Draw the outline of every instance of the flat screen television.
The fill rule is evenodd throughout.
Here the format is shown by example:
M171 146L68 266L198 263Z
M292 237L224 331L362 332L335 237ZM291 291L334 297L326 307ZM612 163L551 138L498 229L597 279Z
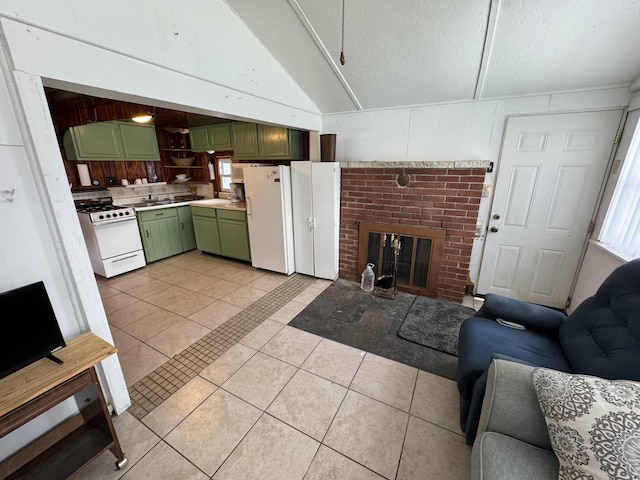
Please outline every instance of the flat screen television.
M66 345L43 282L32 283L0 294L0 379L5 377L44 357L51 356L52 353ZM54 361L60 361L52 357Z

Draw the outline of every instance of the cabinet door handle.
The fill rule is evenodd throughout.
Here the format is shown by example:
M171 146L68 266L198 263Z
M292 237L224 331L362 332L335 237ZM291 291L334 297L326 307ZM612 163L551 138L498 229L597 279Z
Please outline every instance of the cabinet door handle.
M314 227L313 217L308 217L307 222L308 228L311 232Z
M145 229L147 239L148 237L149 239L150 234L149 236L149 231Z
M160 212L162 213L156 213L155 216L157 217L159 216L163 216L164 214L164 212Z
M181 229L184 230L185 230L184 224L185 223L181 222Z

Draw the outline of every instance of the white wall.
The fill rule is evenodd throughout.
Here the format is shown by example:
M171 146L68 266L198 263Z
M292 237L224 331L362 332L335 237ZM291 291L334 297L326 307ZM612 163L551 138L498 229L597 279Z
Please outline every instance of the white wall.
M508 116L572 112L613 108L626 108L632 95L627 88L609 89L484 101L475 101L426 106L421 106L354 113L324 115L323 120L323 133L337 133L336 158L340 161L424 161L489 160L498 165L505 123ZM483 236L475 238L470 267L471 280L477 283L484 242ZM477 222L486 225L489 217L492 197L482 198ZM495 173L486 173L486 182L493 187L495 182Z
M47 0L25 2L6 0L0 4L0 66L0 191L15 189L14 203L0 201L0 218L3 228L0 238L0 288L4 290L40 279L45 281L65 338L90 330L112 343L112 338L82 236L43 89L43 83L89 94L231 118L244 118L320 131L321 118L316 107L221 0L196 0L187 4L160 0L132 2L57 0L54 6ZM103 361L99 371L105 394L118 413L127 408L130 403L117 355ZM2 440L2 456L8 455L67 415L74 406L69 406L31 423Z

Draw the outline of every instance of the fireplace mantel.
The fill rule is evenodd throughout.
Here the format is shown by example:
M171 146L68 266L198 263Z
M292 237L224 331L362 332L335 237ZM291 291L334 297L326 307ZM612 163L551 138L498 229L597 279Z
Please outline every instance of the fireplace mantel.
M489 168L491 163L489 160L457 160L453 161L402 161L398 162L384 161L362 161L340 162L341 169L354 168L418 168L447 169L466 169Z

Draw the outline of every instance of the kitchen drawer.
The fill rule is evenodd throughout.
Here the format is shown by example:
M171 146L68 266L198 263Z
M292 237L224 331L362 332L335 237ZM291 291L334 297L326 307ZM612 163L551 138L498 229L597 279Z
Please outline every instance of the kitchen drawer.
M241 211L222 209L218 209L217 212L218 218L223 219L235 220L240 221L246 221L246 211Z
M164 209L159 209L142 211L138 211L137 214L139 221L146 222L144 221L154 220L162 218L178 217L177 208L166 208Z
M202 216L212 218L216 218L216 212L217 210L215 208L201 207L191 205L191 211L193 216Z

